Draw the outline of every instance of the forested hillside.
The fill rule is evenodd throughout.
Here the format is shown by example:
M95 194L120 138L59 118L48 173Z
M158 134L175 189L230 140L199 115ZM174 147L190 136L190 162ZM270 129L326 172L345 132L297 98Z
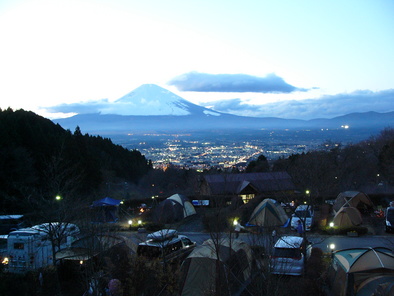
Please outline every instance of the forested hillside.
M0 186L1 206L3 212L21 210L25 205L24 201L34 199L51 199L58 195L90 199L101 196L99 190L105 188L106 184L113 182L122 182L135 183L151 169L151 165L139 151L130 151L118 145L113 144L110 139L83 134L79 128L72 132L54 124L53 122L34 113L21 110L15 111L11 109L0 110Z

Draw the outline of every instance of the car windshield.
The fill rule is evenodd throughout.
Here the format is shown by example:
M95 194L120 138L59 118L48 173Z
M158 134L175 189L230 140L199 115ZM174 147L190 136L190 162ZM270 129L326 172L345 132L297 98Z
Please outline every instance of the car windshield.
M276 257L295 258L299 258L301 257L301 253L300 249L296 248L274 248L274 251L273 256Z
M301 210L297 210L296 212L296 216L301 217L309 217L307 218L311 217L310 212L311 211Z

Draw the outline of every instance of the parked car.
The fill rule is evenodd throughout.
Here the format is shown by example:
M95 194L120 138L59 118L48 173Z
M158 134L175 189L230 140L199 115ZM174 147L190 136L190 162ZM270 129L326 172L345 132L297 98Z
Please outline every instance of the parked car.
M137 250L137 256L143 256L149 259L159 259L163 261L169 262L177 260L182 260L186 258L192 251L196 245L196 242L190 240L187 236L183 235L179 235L176 230L168 229L164 229L148 235L146 241L139 244Z
M302 237L294 236L283 236L278 239L274 246L272 255L270 259L270 269L272 274L292 275L299 276L303 274L305 262L304 257L309 258L311 251L311 244ZM304 253L304 247L305 249L305 256Z
M310 231L312 229L314 221L314 212L311 206L309 205L301 205L296 208L296 209L294 214L292 214L291 223L291 228L296 231L298 224L299 219L304 220L305 218L305 229L306 231Z
M386 210L385 220L386 228L386 232L390 232L394 231L394 207L388 207Z

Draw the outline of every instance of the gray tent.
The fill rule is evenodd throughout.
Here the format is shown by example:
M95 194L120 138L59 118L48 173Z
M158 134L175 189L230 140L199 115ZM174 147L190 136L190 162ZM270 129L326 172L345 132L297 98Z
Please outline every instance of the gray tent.
M231 295L235 292L239 292L243 290L251 278L252 274L252 269L254 257L249 245L240 240L234 240L224 239L217 243L210 239L195 249L185 260L181 267L181 296L188 296L211 295L211 292L220 290L220 295Z
M251 225L263 227L268 227L281 226L285 224L289 219L286 213L280 204L280 203L272 199L264 199L254 210L251 216L247 225Z

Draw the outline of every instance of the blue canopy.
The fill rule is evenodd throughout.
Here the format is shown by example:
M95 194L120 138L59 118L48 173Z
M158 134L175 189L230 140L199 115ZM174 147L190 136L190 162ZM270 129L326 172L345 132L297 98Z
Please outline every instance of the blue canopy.
M117 222L118 220L118 207L121 202L120 200L109 198L111 197L105 197L105 198L93 202L91 208L93 212L92 222L106 223L110 223Z
M118 206L121 202L120 200L109 198L111 197L106 197L100 200L94 201L92 205L93 207L104 206Z

